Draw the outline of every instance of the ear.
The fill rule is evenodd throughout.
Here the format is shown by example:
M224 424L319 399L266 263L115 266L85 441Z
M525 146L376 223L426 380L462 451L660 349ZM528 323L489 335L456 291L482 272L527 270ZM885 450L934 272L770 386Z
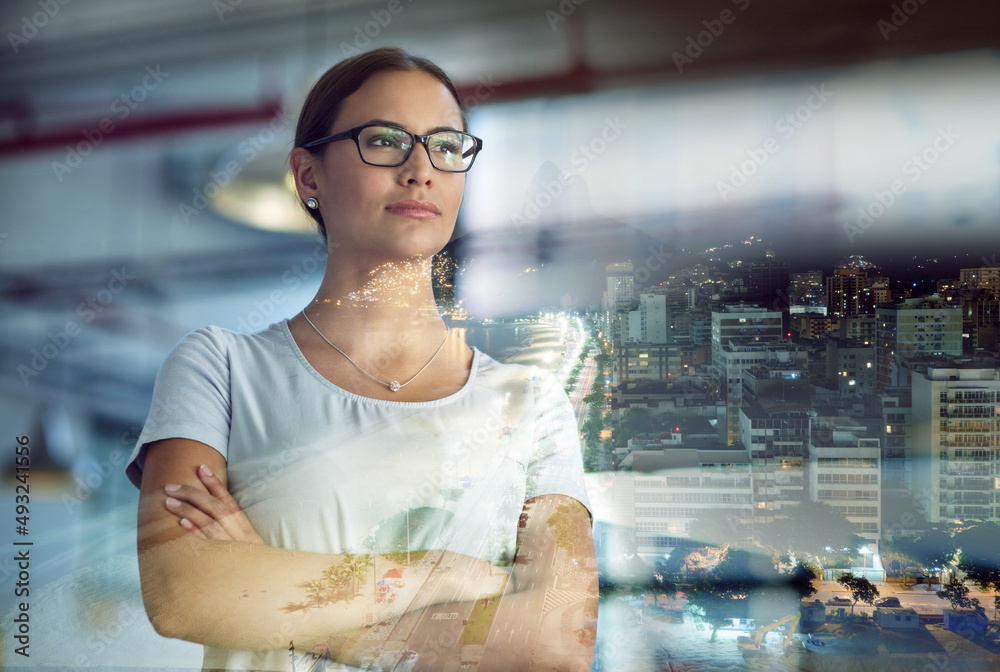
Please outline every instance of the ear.
M321 159L302 147L296 147L290 155L290 166L296 189L302 202L311 197L318 197L318 173L321 169Z

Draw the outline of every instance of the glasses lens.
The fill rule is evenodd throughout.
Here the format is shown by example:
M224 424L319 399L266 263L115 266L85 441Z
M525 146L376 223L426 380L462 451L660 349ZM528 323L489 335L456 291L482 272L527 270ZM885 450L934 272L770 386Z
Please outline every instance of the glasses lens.
M447 131L431 134L428 139L428 149L432 164L438 169L444 171L457 172L466 171L471 165L476 155L475 140L470 134L454 131Z
M410 150L414 138L407 132L396 128L377 126L363 128L358 137L358 143L363 159L370 164L389 166L399 165Z

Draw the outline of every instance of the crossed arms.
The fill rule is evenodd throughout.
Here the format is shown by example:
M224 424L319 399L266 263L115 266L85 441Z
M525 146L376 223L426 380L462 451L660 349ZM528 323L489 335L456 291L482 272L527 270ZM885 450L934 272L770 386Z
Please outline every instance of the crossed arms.
M202 443L184 439L168 439L148 445L140 492L138 527L138 553L144 603L153 626L159 634L225 649L262 650L285 648L291 640L300 651L324 651L340 662L364 667L373 657L361 616L365 600L349 600L300 611L288 607L303 600L304 586L321 578L332 564L343 562L344 556L293 551L266 545L226 489L226 461L217 451ZM584 622L585 598L556 613L543 614L545 592L555 587L579 586L575 594L591 593L596 604L596 569L592 537L575 550L576 565L552 562L555 551L550 512L559 507L563 524L567 519L589 535L589 519L585 508L572 498L546 494L526 506L513 575L499 602L524 624L558 634L557 638L536 636L528 651L514 647L489 647L489 636L480 669L550 669L544 661L576 662L581 670L590 670L594 639L562 628L559 622ZM409 604L407 615L419 615L436 606L448 605L452 612L468 614L475 602L495 589L497 570L481 560L445 551ZM436 641L410 639L405 646L417 654L417 668L441 669L440 656L456 655ZM500 617L494 618L493 628L503 627Z

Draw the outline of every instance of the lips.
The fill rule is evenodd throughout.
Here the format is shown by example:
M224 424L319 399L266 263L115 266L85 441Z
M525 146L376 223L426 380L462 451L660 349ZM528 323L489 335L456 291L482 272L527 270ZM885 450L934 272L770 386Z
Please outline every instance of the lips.
M440 209L433 203L425 201L419 201L410 199L401 201L391 204L386 207L386 211L396 215L421 219L427 219L440 216Z

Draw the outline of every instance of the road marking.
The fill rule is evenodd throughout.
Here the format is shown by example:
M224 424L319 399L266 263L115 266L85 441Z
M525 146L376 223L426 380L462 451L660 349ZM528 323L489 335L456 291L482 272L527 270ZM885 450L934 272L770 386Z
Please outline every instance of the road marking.
M458 612L452 612L450 613L435 613L431 615L431 620L456 620L458 617Z
M552 589L547 589L546 591L543 609L543 613L548 613L558 607L581 602L591 597L589 593L574 591L564 591Z

